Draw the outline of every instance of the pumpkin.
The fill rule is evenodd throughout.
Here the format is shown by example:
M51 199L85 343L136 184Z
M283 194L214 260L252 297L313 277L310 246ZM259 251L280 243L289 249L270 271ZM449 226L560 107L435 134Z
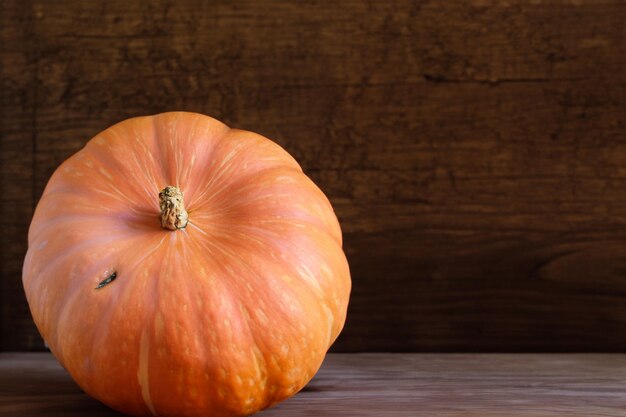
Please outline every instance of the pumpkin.
M132 415L181 416L246 416L291 396L305 386L320 367L326 353L344 325L351 284L348 265L342 247L342 232L328 199L283 148L258 134L230 128L211 117L193 113L174 112L126 120L98 134L54 172L37 206L29 229L28 248L23 270L23 285L34 321L53 354L85 392L113 408Z

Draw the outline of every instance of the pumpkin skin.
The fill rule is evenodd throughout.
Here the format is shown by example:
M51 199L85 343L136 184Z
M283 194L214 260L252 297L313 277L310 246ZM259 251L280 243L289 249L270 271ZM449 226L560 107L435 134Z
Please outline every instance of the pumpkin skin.
M86 393L119 411L138 416L238 416L251 414L295 394L313 377L344 324L351 286L349 269L342 247L341 229L329 201L284 149L260 135L230 128L215 119L195 113L175 112L126 120L101 132L61 165L52 176L35 211L28 235L29 246L23 269L23 284L34 321L55 356ZM159 192L170 184L181 189L189 220L185 228L167 230L160 225Z

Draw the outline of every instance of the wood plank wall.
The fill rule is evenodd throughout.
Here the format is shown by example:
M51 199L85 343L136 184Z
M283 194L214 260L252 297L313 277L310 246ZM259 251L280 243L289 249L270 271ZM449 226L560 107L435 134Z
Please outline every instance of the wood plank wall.
M33 209L54 169L99 131L124 118L170 110L197 111L272 138L291 152L330 198L342 223L354 287L347 326L334 351L626 351L626 34L626 5L622 0L432 1L391 0L245 1L7 0L1 5L0 224L1 279L0 350L36 350L42 348L22 293L21 276L27 229Z

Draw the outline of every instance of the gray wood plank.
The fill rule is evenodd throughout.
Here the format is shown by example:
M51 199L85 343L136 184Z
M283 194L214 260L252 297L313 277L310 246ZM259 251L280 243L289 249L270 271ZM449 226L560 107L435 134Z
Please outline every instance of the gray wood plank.
M557 416L612 417L626 416L626 355L622 354L329 354L320 371L304 390L282 403L260 413L259 417L300 416L334 417L339 416L358 417L362 416L413 417L420 415L438 417L468 416L509 417L553 417ZM49 353L5 353L0 355L0 416L48 417L113 416L119 415L83 394Z

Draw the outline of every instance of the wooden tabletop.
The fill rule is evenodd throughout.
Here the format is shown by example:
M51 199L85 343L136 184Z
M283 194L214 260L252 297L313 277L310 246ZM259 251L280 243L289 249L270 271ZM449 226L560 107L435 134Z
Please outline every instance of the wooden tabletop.
M535 416L547 417L558 416L612 417L626 416L626 355L622 354L330 354L316 377L302 392L273 408L259 413L258 417L339 416L415 417L420 416L508 417ZM0 358L0 416L40 417L121 416L83 393L49 353L1 353Z

